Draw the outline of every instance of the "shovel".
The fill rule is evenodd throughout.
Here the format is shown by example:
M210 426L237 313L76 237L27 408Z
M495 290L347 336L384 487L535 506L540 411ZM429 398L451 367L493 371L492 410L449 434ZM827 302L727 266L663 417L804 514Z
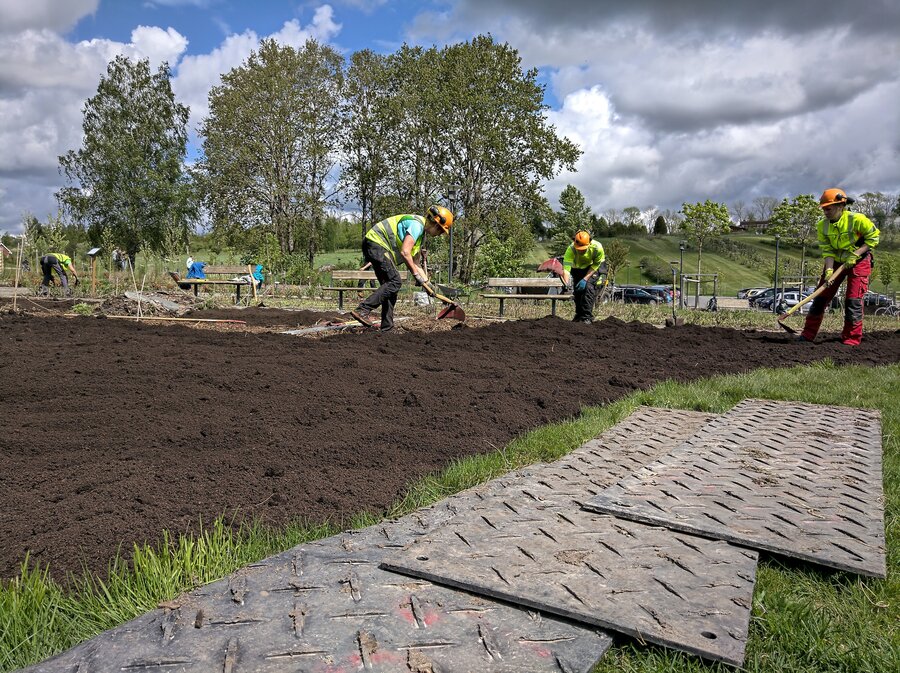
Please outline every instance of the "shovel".
M466 320L466 314L460 305L449 298L435 291L433 287L429 284L424 284L423 287L427 293L441 301L446 305L437 315L437 319L451 318L461 322Z
M829 286L824 283L813 292L786 312L778 316L777 320L780 327L792 334L796 334L798 331L782 322L798 310L803 306L817 297ZM833 273L831 278L836 278L844 271L844 265L840 265Z

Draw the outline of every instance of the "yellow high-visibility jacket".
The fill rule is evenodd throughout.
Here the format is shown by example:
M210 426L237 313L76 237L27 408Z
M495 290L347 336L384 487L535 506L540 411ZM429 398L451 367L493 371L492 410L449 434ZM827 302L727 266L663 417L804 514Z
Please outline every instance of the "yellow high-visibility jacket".
M843 263L857 249L864 244L868 244L870 248L876 247L879 241L880 233L876 226L864 214L844 210L840 219L832 223L826 217L819 221L817 225L818 240L821 252L823 258L832 257L838 263Z

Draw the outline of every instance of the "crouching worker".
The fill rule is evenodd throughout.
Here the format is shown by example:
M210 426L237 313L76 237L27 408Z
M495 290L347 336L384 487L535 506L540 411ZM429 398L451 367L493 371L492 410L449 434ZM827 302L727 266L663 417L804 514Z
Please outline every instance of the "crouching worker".
M866 216L845 209L855 201L847 196L843 190L831 188L825 190L819 200L825 216L817 223L817 236L824 263L819 285L825 285L826 289L814 299L799 339L811 342L816 336L821 324L826 307L830 304L844 279L847 279L844 324L841 336L842 344L853 346L860 345L863 331L863 299L868 287L873 264L872 249L879 243L879 231ZM845 268L839 273L834 273L835 267L841 265Z
M362 248L364 258L375 273L379 286L373 293L363 300L351 314L359 322L367 326L374 325L369 315L381 305L381 331L387 331L393 328L393 311L402 283L398 268L400 260L407 266L419 285L429 289L427 273L413 260L420 250L426 233L431 236L441 236L449 231L454 219L453 214L445 207L433 205L427 209L425 217L407 214L390 217L374 225L367 233Z
M50 253L41 257L40 261L43 274L43 278L40 290L40 295L47 295L49 292L49 285L53 282L52 273L55 270L60 280L60 282L66 296L71 296L71 290L68 284L68 278L66 270L70 271L74 277L75 285L78 285L78 278L72 259L67 255L60 253Z
M566 249L563 260L564 282L573 287L575 310L574 322L592 323L594 319L593 308L596 297L597 285L601 279L600 268L605 259L605 252L600 242L592 239L590 233L586 231L580 231L575 234L573 242Z

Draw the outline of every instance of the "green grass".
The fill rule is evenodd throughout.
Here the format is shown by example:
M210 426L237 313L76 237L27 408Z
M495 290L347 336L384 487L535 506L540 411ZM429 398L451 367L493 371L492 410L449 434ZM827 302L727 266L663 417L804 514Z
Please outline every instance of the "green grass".
M788 369L764 370L684 384L666 382L606 406L584 408L580 417L536 429L491 454L461 460L440 474L421 480L392 508L391 515L401 515L524 465L557 459L621 420L640 404L722 413L744 398L753 397L880 409L882 417L888 580L877 580L764 557L759 567L745 670L753 671L842 672L858 671L887 672L900 670L900 433L900 365L881 367L837 367L827 362ZM5 671L36 662L155 607L159 602L223 576L244 565L300 543L335 533L336 527L296 525L280 531L249 525L235 531L219 520L199 536L165 537L160 548L141 547L136 553L133 568L119 559L111 563L109 579L73 578L66 590L48 578L47 573L24 566L20 578L0 588L0 670ZM618 645L595 667L595 673L725 671L734 669L703 664L696 658L655 647L626 643ZM379 517L362 513L349 526L373 524Z

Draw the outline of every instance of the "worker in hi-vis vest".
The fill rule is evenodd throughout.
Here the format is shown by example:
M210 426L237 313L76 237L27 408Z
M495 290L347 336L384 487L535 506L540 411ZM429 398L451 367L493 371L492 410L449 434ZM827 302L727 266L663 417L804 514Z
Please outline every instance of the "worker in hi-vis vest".
M842 189L833 188L824 190L819 202L825 216L817 224L817 236L824 263L819 285L827 285L826 289L813 300L802 331L798 339L804 341L814 341L825 313L845 277L848 281L845 296L844 323L841 338L843 344L853 346L860 345L863 331L863 298L868 289L871 272L874 265L872 250L879 243L880 231L865 215L847 210L847 206L855 202ZM833 273L841 264L844 269L839 273Z
M369 327L373 325L370 315L380 304L381 308L380 330L387 331L393 327L393 309L403 282L397 269L401 260L408 267L417 283L428 292L432 292L425 270L416 263L414 259L420 250L426 233L432 236L439 236L448 232L453 223L454 217L450 210L441 206L433 205L428 208L425 216L404 214L390 217L377 223L367 232L362 249L364 260L370 264L380 284L375 291L362 301L351 314L356 320Z
M40 261L43 274L43 278L40 290L40 295L47 295L49 292L49 286L52 281L52 273L55 269L66 296L71 295L71 290L68 284L68 278L67 271L71 272L77 286L78 280L77 273L72 259L69 256L62 253L49 253L41 257Z
M575 314L573 321L577 322L590 323L594 320L593 307L595 302L597 285L601 280L601 266L605 259L605 252L599 241L593 240L589 232L585 231L578 231L575 235L573 241L566 250L563 257L564 283L573 286L573 295L575 306Z

